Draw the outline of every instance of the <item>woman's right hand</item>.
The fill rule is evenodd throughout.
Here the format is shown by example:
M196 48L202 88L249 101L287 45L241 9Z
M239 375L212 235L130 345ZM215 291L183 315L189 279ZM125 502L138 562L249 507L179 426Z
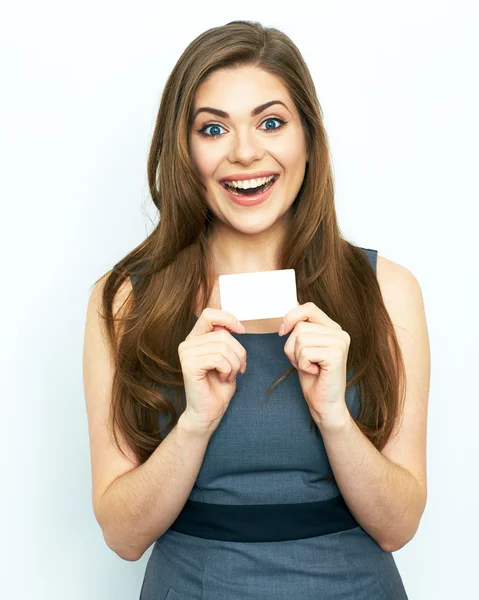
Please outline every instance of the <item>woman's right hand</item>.
M187 405L184 414L193 426L206 431L214 431L227 409L236 389L236 377L239 371L244 374L246 367L246 350L229 332L244 333L244 327L232 313L208 307L204 309L187 338L179 344L178 351L184 379L185 392Z

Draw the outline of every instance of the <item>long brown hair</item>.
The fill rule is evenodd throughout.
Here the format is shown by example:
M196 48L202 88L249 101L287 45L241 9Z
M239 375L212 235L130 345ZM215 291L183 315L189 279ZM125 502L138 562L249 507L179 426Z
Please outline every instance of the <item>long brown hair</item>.
M333 178L329 147L321 109L310 73L298 49L282 31L249 21L235 21L203 32L184 51L167 80L161 100L148 158L148 177L151 196L161 216L157 225L144 241L116 264L103 278L102 299L103 318L116 370L112 390L110 425L119 448L116 428L121 431L140 462L146 461L177 420L185 407L180 398L185 389L177 348L194 326L197 295L201 298L201 311L205 308L214 286L214 261L207 241L213 216L205 200L205 188L188 154L194 91L214 70L254 66L273 74L285 85L298 110L306 136L309 159L301 188L291 208L290 228L280 255L280 269L295 269L299 303L313 302L349 333L351 339L347 367L355 373L347 383L347 389L357 383L362 405L355 423L379 451L384 447L402 411L405 375L402 356L392 323L384 305L376 276L362 249L345 240L339 228L335 211ZM116 294L128 284L131 276L136 282L119 311L113 311ZM269 393L294 370L293 366L270 388ZM175 389L175 400L170 401L167 389ZM311 425L319 432L312 418Z

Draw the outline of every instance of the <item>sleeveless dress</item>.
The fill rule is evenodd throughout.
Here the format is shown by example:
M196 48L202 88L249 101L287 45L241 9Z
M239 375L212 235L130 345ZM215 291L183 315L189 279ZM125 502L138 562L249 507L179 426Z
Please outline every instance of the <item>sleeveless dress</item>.
M281 337L276 333L231 333L246 348L248 359L247 372L237 375L237 388L225 414L210 438L200 470L187 502L175 522L154 544L147 564L139 600L407 600L407 595L392 553L384 551L357 522L348 508L335 481L324 480L333 474L322 439L311 427L311 416L302 393L297 372L291 374L275 388L266 402L266 391L292 364L283 352L288 335ZM346 391L346 401L356 418L360 409L358 389L354 386ZM376 272L377 250L363 249L372 268Z

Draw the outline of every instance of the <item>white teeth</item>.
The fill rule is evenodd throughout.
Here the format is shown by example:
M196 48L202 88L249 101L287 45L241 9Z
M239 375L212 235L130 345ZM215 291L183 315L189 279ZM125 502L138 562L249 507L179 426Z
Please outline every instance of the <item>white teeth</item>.
M272 180L274 177L274 175L270 175L270 176L258 179L245 180L235 181L225 181L226 184L236 188L248 189L254 187L258 187L263 185L267 182Z

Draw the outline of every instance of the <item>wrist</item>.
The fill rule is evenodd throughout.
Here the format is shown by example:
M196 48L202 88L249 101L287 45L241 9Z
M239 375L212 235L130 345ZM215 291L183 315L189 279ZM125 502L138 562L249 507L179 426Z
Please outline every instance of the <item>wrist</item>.
M206 425L198 422L198 420L186 409L180 416L177 423L177 427L179 427L187 433L198 437L209 438L212 434L216 428L216 426Z
M352 417L345 402L341 402L338 406L334 406L320 413L321 414L316 413L313 418L321 433L322 432L334 433L344 431L349 425L351 423Z

